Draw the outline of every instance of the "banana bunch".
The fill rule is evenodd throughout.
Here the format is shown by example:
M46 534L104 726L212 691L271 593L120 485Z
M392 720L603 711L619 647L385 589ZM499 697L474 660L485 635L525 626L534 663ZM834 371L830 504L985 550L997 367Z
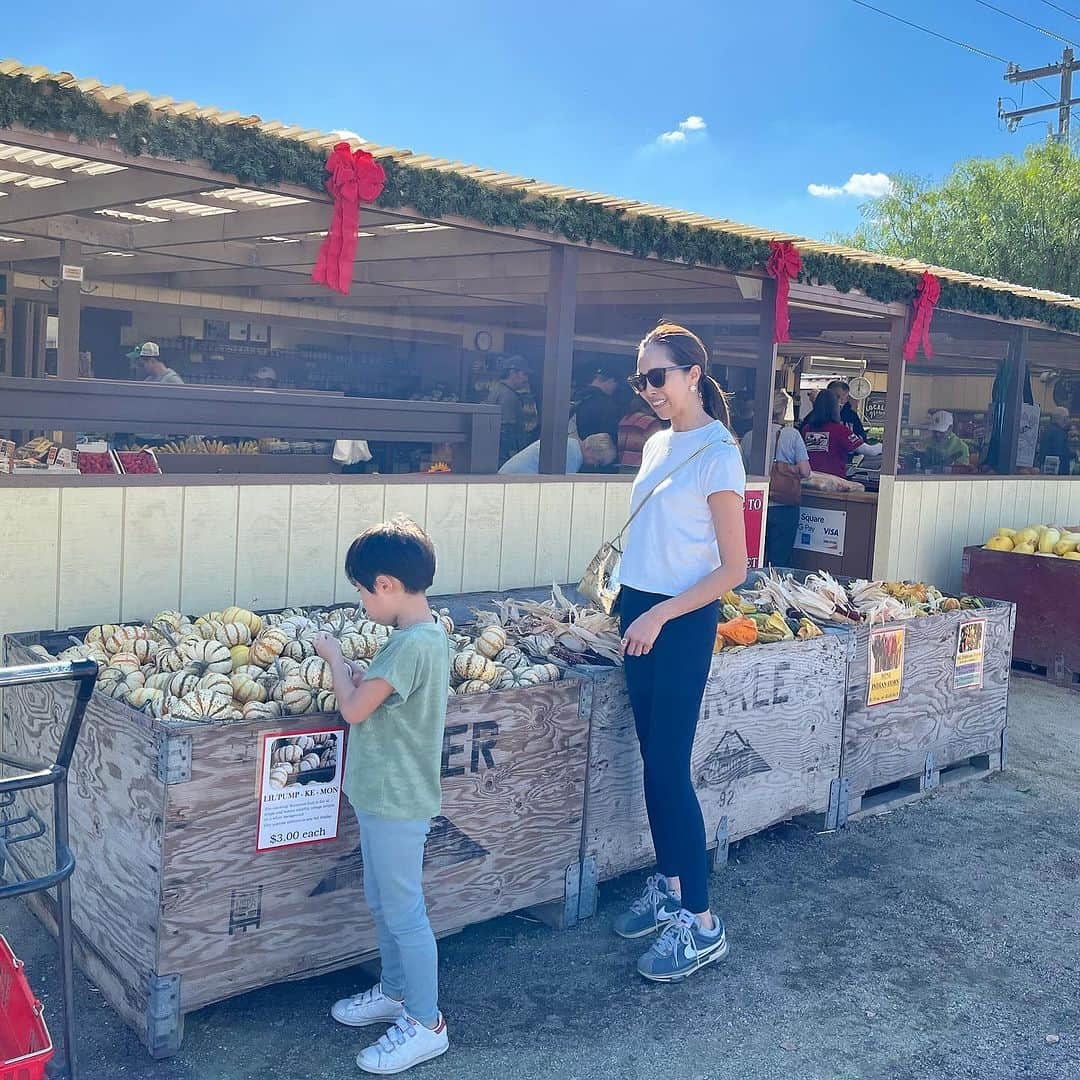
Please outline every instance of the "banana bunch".
M244 454L255 454L259 452L258 443L254 440L247 440L237 443L227 443L219 439L212 439L208 440L201 436L193 435L182 440L170 442L158 448L159 453L224 455L237 453Z

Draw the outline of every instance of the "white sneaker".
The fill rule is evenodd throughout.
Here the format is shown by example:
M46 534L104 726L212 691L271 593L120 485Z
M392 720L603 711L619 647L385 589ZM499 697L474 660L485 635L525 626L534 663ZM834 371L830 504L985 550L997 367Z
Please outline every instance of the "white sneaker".
M392 1023L405 1015L404 1004L388 997L382 992L381 983L377 983L374 987L364 992L338 1001L332 1006L331 1013L333 1019L341 1024L352 1027L361 1027L384 1023Z
M439 1057L447 1051L449 1043L445 1022L440 1014L440 1031L434 1031L404 1014L377 1042L360 1052L356 1060L358 1067L365 1072L380 1075L389 1075L403 1072L413 1066Z

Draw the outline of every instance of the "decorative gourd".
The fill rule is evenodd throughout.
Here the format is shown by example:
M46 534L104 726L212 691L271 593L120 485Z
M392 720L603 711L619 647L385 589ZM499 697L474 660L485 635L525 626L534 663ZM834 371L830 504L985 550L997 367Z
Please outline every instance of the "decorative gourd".
M223 624L216 620L212 620L205 617L202 617L195 622L193 629L194 635L204 640L216 640L218 630Z
M520 645L528 654L538 657L547 657L557 644L555 637L550 633L544 632L527 636L521 639Z
M287 764L289 765L298 764L305 755L305 751L295 744L291 743L273 750L271 761L273 765L282 764Z
M500 626L492 626L484 628L476 639L475 646L476 651L489 659L494 660L507 645L507 638L506 631Z
M338 704L336 694L331 690L324 690L317 691L315 702L316 711L321 712L336 712L338 708Z
M156 667L162 672L174 672L182 670L188 662L184 653L180 651L179 645L175 646L168 646L159 650L155 658Z
M313 736L306 735L292 737L291 741L302 749L305 753L311 751L316 744Z
M65 649L58 654L59 659L69 661L88 659L95 660L99 665L108 663L108 657L99 647L85 644L75 644Z
M283 656L299 661L314 654L314 637L317 632L317 626L305 617L296 617L285 620L279 628L285 635L287 639L287 643L282 651Z
M165 689L168 694L180 698L196 690L201 676L198 672L186 668L178 672L172 674Z
M344 658L351 660L366 660L374 656L379 647L379 642L373 636L362 634L358 632L346 632L340 637L339 642Z
M151 716L155 718L162 719L169 716L172 708L180 699L170 695L166 692L162 697L153 699L144 709Z
M287 712L293 715L299 715L313 711L314 705L314 696L310 687L301 676L297 675L285 679L280 685L274 696L280 700Z
M346 609L340 609L325 613L320 621L321 629L338 636L348 632L356 632L356 625L352 618L346 614Z
M497 674L495 679L491 684L491 689L497 691L509 689L513 687L515 683L515 674L510 669L497 664Z
M178 703L171 708L170 717L175 720L229 720L242 718L240 711L234 707L230 697L204 690L198 689L183 696Z
M222 621L226 623L234 623L243 625L248 630L249 638L253 638L259 634L263 626L263 619L258 615L248 609L237 606L229 606L222 613Z
M86 632L84 638L84 644L93 646L103 650L103 644L105 640L113 635L121 629L120 625L110 624L104 624L92 627Z
M171 680L174 674L170 672L158 672L146 677L144 685L149 689L158 689L163 691L167 691Z
M327 663L319 657L315 656L305 659L300 665L300 675L313 690L333 690L334 686L332 671Z
M543 682L558 682L561 677L561 671L555 664L549 663L537 665L536 668L541 674Z
M457 691L458 695L464 695L490 692L494 689L492 685L479 679L464 681L459 687Z
M212 671L204 675L199 680L197 689L220 694L232 698L234 693L229 675L218 672Z
M752 645L758 641L758 630L757 625L753 619L741 615L726 622L721 623L717 629L717 637L723 641L725 645L742 646Z
M449 609L443 609L439 610L431 609L432 620L439 623L447 634L449 636L453 634L455 630L454 622L450 614Z
M227 646L215 640L202 640L188 639L179 646L180 652L184 655L189 666L203 668L202 674L208 671L216 671L227 675L232 670L232 659Z
M265 702L269 696L268 688L249 674L234 672L230 678L232 697L238 702L245 704L249 702Z
M516 685L522 688L526 688L538 686L545 681L542 676L542 674L534 665L521 670L516 673Z
M121 700L126 700L129 693L144 687L145 679L140 670L129 671L113 668L107 668L106 673L97 684L97 688L110 697Z
M504 666L512 671L515 671L525 666L529 666L529 662L522 651L514 646L507 646L501 650L494 658L495 662Z
M493 682L497 676L498 670L494 663L488 658L477 652L463 652L457 654L453 659L452 670L453 676L460 682L479 680L489 684Z
M379 641L380 645L385 643L389 638L391 634L391 628L366 618L358 620L356 625L358 633L373 636Z
M242 717L246 720L257 720L277 718L283 715L283 710L279 702L271 701L251 701L244 704L242 710Z
M109 659L109 668L129 672L140 671L142 664L138 657L133 653L127 652L113 654Z
M304 620L308 620L308 613L303 607L288 607L282 610L281 614L284 620L295 620L299 619Z
M262 616L264 628L276 628L284 621L285 617L282 613L269 613Z
M336 748L327 748L320 756L320 762L322 767L332 768L336 766L337 760Z
M272 787L282 789L287 786L292 774L290 769L284 766L280 766L271 769L269 776L269 782Z
M251 645L249 656L251 662L265 668L280 656L288 643L289 639L280 629L271 627L261 632Z
M154 615L150 623L159 627L163 626L177 631L187 621L186 617L178 611L172 610L163 610Z
M250 646L246 645L237 645L231 647L229 651L232 661L232 670L235 671L239 668L250 665Z
M248 645L251 641L251 634L247 627L240 623L222 623L215 627L215 639L230 648L239 645Z
M311 771L321 767L321 761L319 755L313 753L304 756L299 763L299 770L301 773Z
M164 700L165 695L162 689L145 686L129 691L127 698L128 704L136 708L144 710L149 710L155 702Z

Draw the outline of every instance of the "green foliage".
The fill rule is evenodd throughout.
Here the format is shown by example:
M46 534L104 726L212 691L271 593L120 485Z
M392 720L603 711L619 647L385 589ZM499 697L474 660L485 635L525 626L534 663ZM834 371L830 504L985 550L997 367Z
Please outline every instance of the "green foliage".
M106 107L76 89L20 76L0 76L0 129L21 125L32 131L67 134L82 142L112 145L132 156L147 155L181 162L202 161L215 171L234 176L241 185L260 186L289 183L324 192L325 154L297 141L266 134L253 125L224 125L198 118L165 116L140 105L124 108ZM582 201L529 196L520 191L494 187L454 173L416 167L390 158L381 158L388 180L375 205L384 209L409 208L429 218L461 217L487 226L535 230L576 243L602 243L639 257L653 256L737 272L763 271L770 252L767 241L748 239L716 228L694 227L660 218L637 216ZM881 302L909 302L915 297L918 275L877 264L866 264L827 254L804 254L802 280L847 291L857 288ZM1080 311L982 288L942 282L941 306L957 310L1013 318L1030 317L1060 328L1080 331ZM878 229L883 220L868 222L859 246L899 243L902 229ZM986 272L950 255L940 257L926 250L919 255L936 264ZM890 203L888 212L897 215L903 202Z
M959 163L942 183L933 185L913 177L898 177L894 194L862 206L864 224L848 242L868 250L921 260L1011 282L1080 296L1080 158L1059 143L1028 146L1022 158L973 159Z

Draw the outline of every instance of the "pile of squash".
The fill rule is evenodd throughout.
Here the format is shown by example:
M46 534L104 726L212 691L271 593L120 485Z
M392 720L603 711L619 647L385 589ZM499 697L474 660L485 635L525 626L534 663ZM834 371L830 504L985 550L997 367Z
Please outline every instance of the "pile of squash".
M777 612L765 613L744 597L730 590L722 599L722 618L716 633L714 653L733 653L753 645L773 643L782 641L803 640L821 636L824 632L808 617L786 618Z
M94 626L59 654L60 660L93 659L99 666L96 690L157 718L177 722L223 723L337 711L337 702L331 669L315 652L314 641L320 631L334 635L353 671L362 673L391 635L391 629L367 619L362 609L345 607L330 610L292 608L262 616L235 605L191 619L177 611L160 611L146 624ZM482 693L558 681L562 672L552 664L535 664L523 651L508 644L506 633L499 627L487 627L475 638L457 633L448 611L431 611L448 636L452 653L450 694Z
M988 550L1002 551L1019 554L1048 556L1080 561L1080 532L1052 525L1031 525L1021 529L999 528L983 547Z

